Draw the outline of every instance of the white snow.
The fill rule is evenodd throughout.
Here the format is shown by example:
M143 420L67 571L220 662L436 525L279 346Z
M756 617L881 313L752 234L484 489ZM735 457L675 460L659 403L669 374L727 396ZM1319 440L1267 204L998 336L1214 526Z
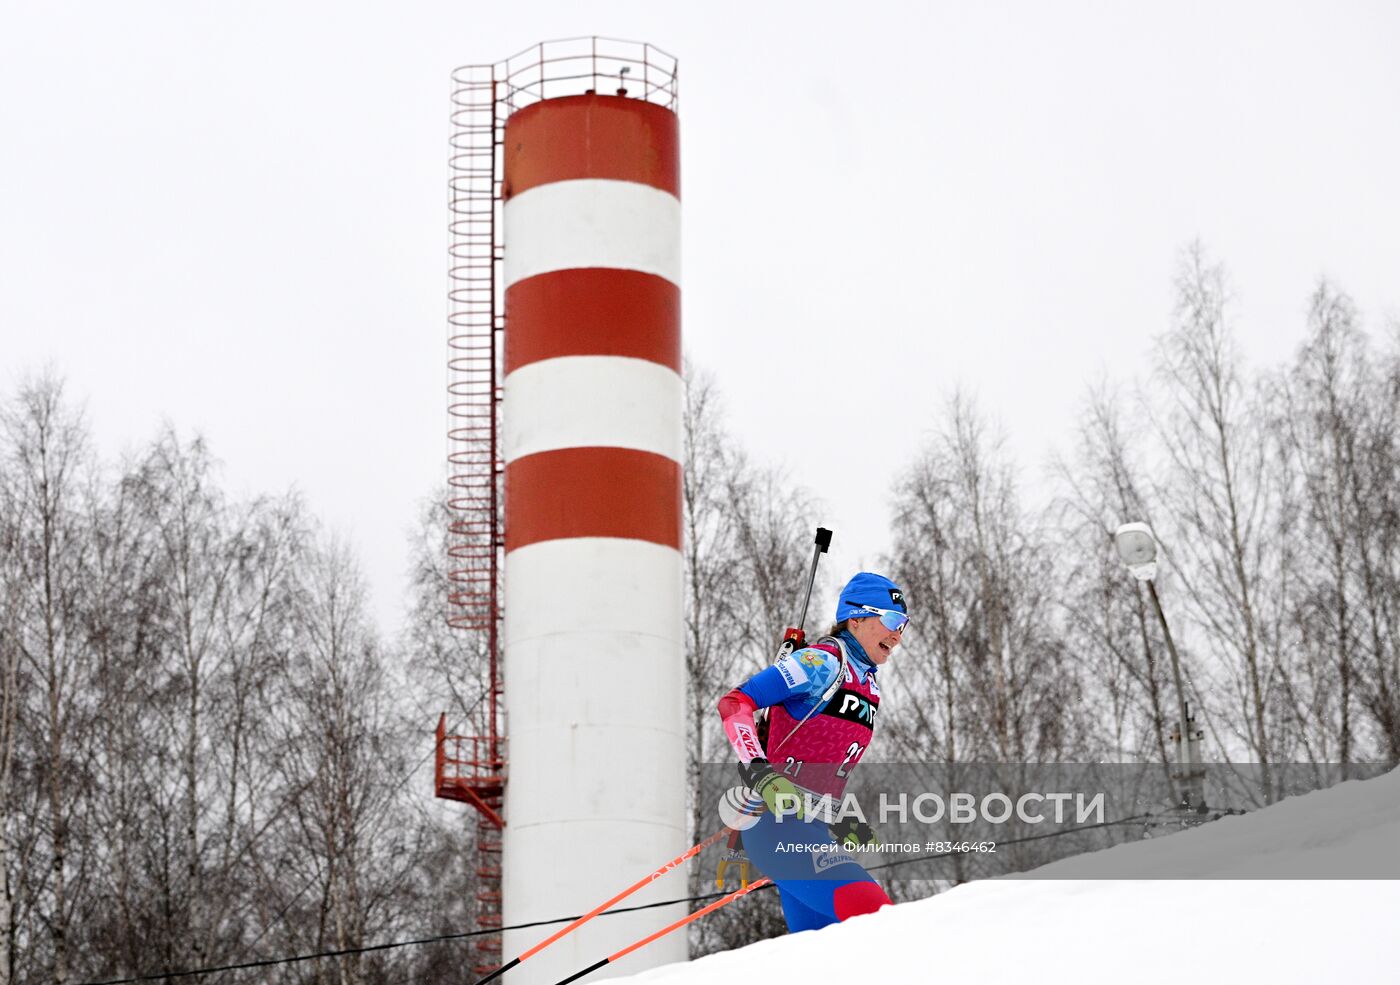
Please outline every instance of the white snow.
M665 966L623 980L651 985L694 985L729 982L973 983L977 982L1090 983L1146 983L1214 980L1238 983L1356 983L1400 980L1400 948L1394 943L1400 898L1400 769L1372 780L1349 782L1240 817L1229 817L1186 831L1060 861L1037 871L1035 878L1005 878L968 884L928 899L896 906L822 930L794 935L687 963ZM1277 872L1390 875L1389 879L1260 879ZM1156 880L1100 879L1125 867Z

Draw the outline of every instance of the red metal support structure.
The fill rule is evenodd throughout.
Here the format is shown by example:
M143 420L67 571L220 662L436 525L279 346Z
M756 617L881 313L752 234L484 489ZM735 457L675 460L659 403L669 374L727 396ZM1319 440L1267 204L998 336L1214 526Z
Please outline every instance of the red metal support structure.
M500 154L502 134L494 66L471 66L453 72L449 175L448 508L449 603L448 622L486 660L484 697L467 722L468 736L446 736L446 715L438 722L435 779L435 795L471 804L478 812L476 839L476 921L482 929L501 926L501 863L505 769L499 641L501 621L501 571L503 554L502 463L500 446L501 364L503 321L499 284L500 244ZM494 935L475 940L475 969L482 974L500 964L500 936Z

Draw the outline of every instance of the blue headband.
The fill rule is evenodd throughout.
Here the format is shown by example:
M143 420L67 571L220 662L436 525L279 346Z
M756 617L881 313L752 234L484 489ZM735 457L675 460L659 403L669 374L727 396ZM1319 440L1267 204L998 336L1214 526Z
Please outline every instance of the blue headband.
M903 593L893 581L881 575L869 572L860 572L850 579L839 594L836 611L836 621L840 622L853 617L857 618L871 616L860 606L869 606L881 609L894 609L907 612Z

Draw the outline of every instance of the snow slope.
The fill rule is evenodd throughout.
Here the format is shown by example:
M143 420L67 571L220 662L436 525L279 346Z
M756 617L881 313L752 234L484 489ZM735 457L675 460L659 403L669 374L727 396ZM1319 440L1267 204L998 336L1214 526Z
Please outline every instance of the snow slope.
M1240 983L1362 983L1400 980L1400 947L1393 943L1400 920L1400 769L1372 780L1349 782L1240 817L1228 817L1191 830L1064 860L1026 876L978 882L830 927L646 972L624 980L649 985L696 985L725 982L998 983L1149 983L1207 979ZM1385 879L1268 878L1281 873L1296 877L1312 874L1385 875ZM1142 880L1099 878L1127 867Z

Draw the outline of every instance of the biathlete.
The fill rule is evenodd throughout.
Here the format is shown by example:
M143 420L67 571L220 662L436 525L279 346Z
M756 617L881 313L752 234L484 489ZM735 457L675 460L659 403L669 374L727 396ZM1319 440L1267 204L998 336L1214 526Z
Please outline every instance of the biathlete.
M869 825L851 818L838 822L816 810L811 817L792 813L792 803L812 804L830 793L829 803L839 808L849 774L869 748L880 698L875 674L900 643L909 618L903 594L889 578L865 571L854 576L839 594L834 625L828 636L783 658L725 695L717 705L727 736L739 758L744 782L768 807L755 824L742 832L742 846L734 838L718 872L722 886L726 864L751 862L777 885L789 932L816 929L890 904L888 895L849 853L848 849L876 843ZM756 723L755 711L769 708L765 731Z

